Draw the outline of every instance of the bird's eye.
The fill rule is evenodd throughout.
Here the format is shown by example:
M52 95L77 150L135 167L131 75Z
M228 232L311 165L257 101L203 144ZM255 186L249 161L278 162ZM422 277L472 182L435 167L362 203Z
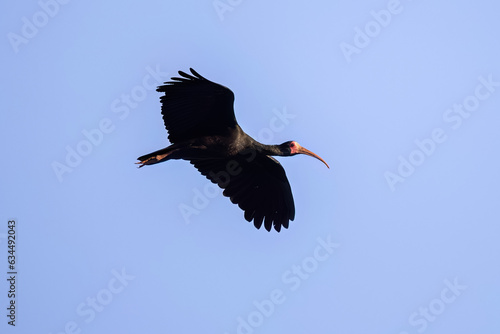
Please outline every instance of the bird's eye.
M295 143L293 142L291 142L290 145L290 147L295 147Z

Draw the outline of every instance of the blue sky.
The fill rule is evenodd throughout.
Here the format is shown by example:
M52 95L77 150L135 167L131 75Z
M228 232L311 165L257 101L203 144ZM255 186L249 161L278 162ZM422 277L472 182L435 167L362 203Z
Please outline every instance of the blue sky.
M500 65L498 5L490 1L438 3L427 1L326 1L313 3L281 1L160 1L87 3L74 1L40 0L1 5L2 88L0 131L4 163L0 175L1 329L2 333L294 333L497 333L499 329L499 219ZM248 134L268 144L295 140L324 158L332 169L306 156L279 159L286 171L295 197L296 219L281 233L258 230L244 220L242 211L219 192L185 160L136 169L136 157L168 145L155 86L189 67L234 91L237 121ZM8 325L7 223L14 218L17 227L16 328ZM184 217L180 208L191 207L193 214Z

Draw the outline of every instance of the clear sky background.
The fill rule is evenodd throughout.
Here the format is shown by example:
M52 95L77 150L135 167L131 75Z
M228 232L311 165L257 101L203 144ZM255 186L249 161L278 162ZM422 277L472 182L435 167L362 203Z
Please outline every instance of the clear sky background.
M0 333L346 333L500 333L499 201L500 89L499 5L493 1L324 1L316 2L213 0L106 2L33 0L1 4L0 18L2 60L0 131L3 163L0 178ZM295 140L324 158L332 169L305 155L279 159L286 171L295 197L296 219L281 233L258 230L243 219L243 212L222 195L186 161L175 161L136 169L136 157L168 145L155 86L189 67L234 91L237 121L248 134L268 144ZM7 222L15 218L17 226L16 328L8 325Z

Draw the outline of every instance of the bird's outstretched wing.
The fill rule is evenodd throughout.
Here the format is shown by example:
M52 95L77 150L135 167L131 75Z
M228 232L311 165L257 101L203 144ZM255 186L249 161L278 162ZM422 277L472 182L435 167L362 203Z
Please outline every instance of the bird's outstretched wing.
M176 143L204 136L217 135L222 135L227 132L228 128L234 128L237 124L235 117L233 108L234 96L233 92L228 88L208 80L203 77L191 68L192 75L179 71L180 77L171 77L172 81L168 82L157 88L157 92L163 92L166 94L160 98L162 105L162 113L165 126L170 135L168 137L171 143Z
M264 222L265 230L270 231L272 227L279 232L281 227L288 228L289 220L293 220L295 215L294 202L291 189L284 170L277 160L271 157L254 153L249 155L241 154L231 159L203 159L191 160L191 162L204 176L224 189L223 194L243 210L245 219L250 222L253 220L255 226L258 230Z

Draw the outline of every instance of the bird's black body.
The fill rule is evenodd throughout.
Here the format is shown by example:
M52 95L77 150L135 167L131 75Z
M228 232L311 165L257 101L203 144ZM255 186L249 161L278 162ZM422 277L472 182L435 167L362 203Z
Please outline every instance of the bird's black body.
M172 145L161 150L139 157L141 166L153 164L172 159L189 160L201 173L224 190L223 194L245 211L245 220L254 221L255 227L259 228L263 225L269 232L272 227L279 232L282 226L288 229L289 223L295 216L294 202L290 186L283 168L271 155L288 156L300 153L311 155L326 163L319 157L292 141L277 145L265 145L256 141L245 133L237 123L233 109L234 95L230 89L205 79L191 68L192 75L179 71L182 78L175 77L164 85L158 87L157 91L166 93L161 98L163 119Z

